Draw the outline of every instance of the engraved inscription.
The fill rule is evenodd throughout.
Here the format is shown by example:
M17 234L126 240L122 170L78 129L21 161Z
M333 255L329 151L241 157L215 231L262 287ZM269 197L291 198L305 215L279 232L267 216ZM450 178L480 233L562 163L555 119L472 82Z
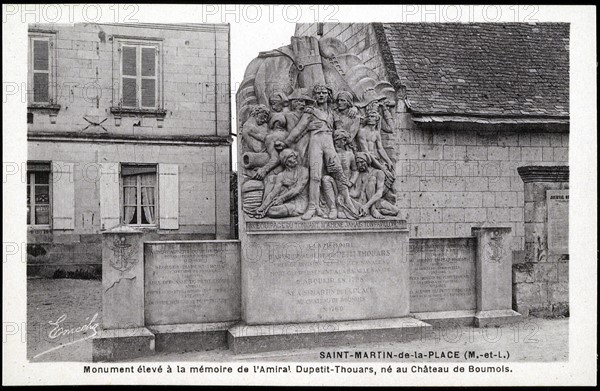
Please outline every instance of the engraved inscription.
M221 243L191 242L182 243L148 244L145 249L145 315L147 324L172 324L214 322L239 319L239 273L236 243Z
M370 241L355 241L356 233L338 233L321 238L314 234L310 240L289 235L273 235L246 248L242 258L248 261L250 289L268 289L270 293L261 297L255 308L252 301L248 306L256 310L257 318L266 323L274 319L284 322L321 321L344 319L363 319L401 316L406 315L408 298L400 287L408 283L407 264L405 258L405 245L399 234L391 232L379 235L373 234Z
M428 238L426 239L410 239L409 249L410 253L410 300L411 312L447 311L456 310L470 310L476 308L475 285L475 238L460 238L444 239Z
M255 221L245 223L249 234L252 231L279 231L283 230L288 231L317 230L366 230L383 229L387 230L392 229L406 229L406 220L378 220L366 221L362 220L358 221L345 220L331 221L324 220L306 221L280 220L282 221Z

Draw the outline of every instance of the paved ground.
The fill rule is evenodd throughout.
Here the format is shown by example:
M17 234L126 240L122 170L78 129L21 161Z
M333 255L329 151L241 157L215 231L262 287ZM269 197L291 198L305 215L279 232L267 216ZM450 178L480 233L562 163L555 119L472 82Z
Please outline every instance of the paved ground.
M568 360L568 319L549 319L527 318L516 325L487 329L469 327L435 330L414 341L400 343L394 342L351 346L340 348L302 349L291 351L235 356L228 350L216 350L205 352L192 352L173 354L160 354L131 361L269 361L354 362L377 361L418 362L464 362L464 352L473 352L479 356L478 362L528 361L533 362L558 361ZM28 280L28 358L32 361L91 361L91 337L94 333L93 326L101 320L101 282L92 280L46 279ZM399 352L424 354L424 358L397 359ZM356 361L356 352L374 354L374 358ZM458 351L459 359L438 357L443 353ZM346 352L348 358L327 359L335 352ZM381 357L390 352L396 356L392 359ZM493 358L484 357L485 352L495 354ZM430 352L436 356L429 357ZM59 321L63 315L65 320Z

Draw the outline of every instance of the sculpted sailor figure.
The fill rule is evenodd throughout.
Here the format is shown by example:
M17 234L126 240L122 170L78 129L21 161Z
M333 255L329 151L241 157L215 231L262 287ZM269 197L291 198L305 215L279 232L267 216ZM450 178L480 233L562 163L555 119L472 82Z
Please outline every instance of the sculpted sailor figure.
M340 160L344 174L349 180L351 184L355 183L359 174L357 169L354 152L350 147L350 135L344 129L339 130L335 130L333 134L335 148ZM328 219L343 218L356 219L359 217L347 209L344 203L337 200L339 195L338 187L334 179L330 175L325 175L322 180L323 192L326 203L329 210ZM351 199L357 211L360 206L357 202Z
M360 126L360 118L358 115L358 109L353 104L353 97L351 93L343 90L336 95L336 102L335 121L337 129L343 129L347 131L349 135L349 140L353 143Z
M286 112L285 107L288 103L288 99L284 93L280 91L276 91L269 97L269 103L271 107L271 110L269 122L269 128L275 130L282 129L286 129Z
M250 116L242 126L242 133L243 151L255 152L256 153L265 151L264 140L268 132L267 124L269 119L269 111L265 105L260 104L254 107L250 112Z
M350 199L348 188L352 183L344 176L341 165L333 144L332 133L334 129L334 115L328 104L332 102L332 92L326 85L314 85L313 92L317 107L306 107L304 113L299 122L284 140L276 142L277 149L282 149L292 145L306 132L310 132L310 137L308 149L308 166L310 171L309 194L309 201L307 210L302 216L303 220L311 219L317 212L319 205L321 186L321 181L323 173L324 160L327 161L327 169L329 173L337 182L344 202L351 211L357 213Z
M279 140L284 140L288 133L286 126L286 119L285 112L283 112L284 103L287 103L287 99L283 93L276 92L270 99L271 106L274 111L270 113L269 126L268 134L264 138L264 147L269 157L269 159L265 165L259 168L253 177L253 179L261 180L265 179L270 172L278 166L280 162L279 157L279 152L275 147L275 142ZM269 190L272 185L272 181L265 181L265 193Z
M308 204L307 184L309 179L309 173L307 168L299 165L298 157L298 153L291 149L285 149L280 152L280 160L285 169L276 175L273 188L267 193L262 203L255 211L255 217L260 218L267 216L273 218L292 217L301 215L305 211Z
M356 153L356 162L359 173L355 184L351 191L351 196L356 199L361 204L360 211L360 216L365 216L370 213L373 218L382 219L385 215L396 216L399 211L397 207L385 199L385 193L389 191L385 185L385 174L380 170L372 167L372 159L370 153L361 152Z
M379 113L374 109L372 109L367 112L365 120L365 125L360 128L357 135L357 139L359 150L362 152L369 153L373 161L372 166L383 171L386 177L388 188L395 181L395 176L393 172L393 163L387 154L383 146L381 135L378 126L378 122L380 119Z
M304 112L305 107L314 104L314 100L305 88L296 88L289 97L290 111L285 114L286 120L286 127L289 133L298 123ZM300 163L306 166L309 164L304 164L308 159L307 152L310 135L306 132L297 140L293 148L298 152Z

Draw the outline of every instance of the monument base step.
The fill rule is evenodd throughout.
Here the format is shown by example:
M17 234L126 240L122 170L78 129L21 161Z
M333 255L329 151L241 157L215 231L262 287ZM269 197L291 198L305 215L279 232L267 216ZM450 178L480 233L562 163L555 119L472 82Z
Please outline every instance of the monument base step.
M223 348L227 348L227 330L239 322L234 322L205 323L191 324L161 325L148 326L148 328L155 336L155 349L156 353L171 352L204 351Z
M409 317L400 318L312 323L296 323L261 325L252 325L240 324L228 329L228 340L229 348L235 354L257 353L271 351L331 346L339 346L392 341L408 341L424 337L430 325L417 319Z
M97 336L92 339L92 362L113 361L117 361L151 355L155 352L155 336L145 327L121 329L100 330Z
M460 326L470 326L474 325L476 313L476 310L459 310L455 311L445 311L429 312L411 313L412 316L435 327L446 328Z
M475 321L474 325L477 327L485 327L496 326L518 322L522 319L522 315L514 310L490 310L486 311L478 311L475 315Z

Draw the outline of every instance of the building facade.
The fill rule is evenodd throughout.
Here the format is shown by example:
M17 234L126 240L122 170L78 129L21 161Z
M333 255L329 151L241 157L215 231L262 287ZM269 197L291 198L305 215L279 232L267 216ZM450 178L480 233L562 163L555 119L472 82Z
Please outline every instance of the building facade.
M384 146L396 165L398 206L409 225L411 237L456 237L471 235L471 228L486 225L510 227L512 232L512 256L515 288L513 294L516 310L527 315L530 308L568 308L568 257L547 258L553 264L540 264L533 268L516 266L538 262L534 258L540 242L547 243L546 231L534 232L536 224L527 224L536 213L527 203L523 180L517 169L528 166L567 166L569 135L569 25L562 23L459 24L455 23L312 23L296 25L295 36L333 37L340 40L382 79L391 82L398 94L396 113L397 130L392 134L382 133ZM521 270L528 270L530 275L522 277Z
M28 238L29 272L42 274L96 268L101 264L101 232L120 224L129 225L145 231L155 240L227 239L233 235L230 214L231 132L229 25L82 24L68 25L33 25L29 27L28 150L27 174Z

